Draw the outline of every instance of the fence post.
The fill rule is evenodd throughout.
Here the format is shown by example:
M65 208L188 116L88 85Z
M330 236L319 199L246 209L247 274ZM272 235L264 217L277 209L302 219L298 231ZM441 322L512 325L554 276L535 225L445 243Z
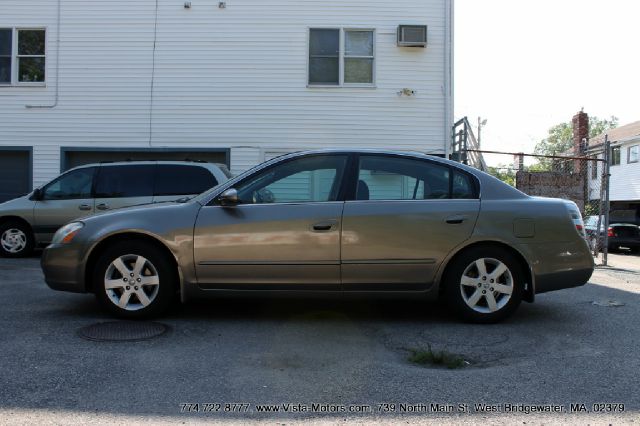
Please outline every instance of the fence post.
M608 134L607 134L604 141L605 149L605 160L603 169L603 183L605 187L604 214L604 230L603 253L603 265L607 267L608 257L608 234L609 224L610 202L609 182L610 176L611 154L611 147L608 138Z

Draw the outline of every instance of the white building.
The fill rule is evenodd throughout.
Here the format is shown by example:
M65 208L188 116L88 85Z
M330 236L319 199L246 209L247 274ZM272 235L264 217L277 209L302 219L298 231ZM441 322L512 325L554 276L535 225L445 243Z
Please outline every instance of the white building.
M7 197L41 184L72 166L93 161L148 158L198 158L227 163L235 173L283 152L320 147L362 147L403 149L446 155L449 149L452 118L452 0L275 0L229 0L225 2L202 0L81 1L77 0L3 0L0 18L0 197ZM426 26L426 47L403 47L398 41L398 25ZM420 27L405 34L420 39Z
M637 221L640 217L640 120L632 123L607 131L608 138L611 144L611 161L609 186L612 218L618 221ZM589 171L590 193L590 198L594 200L600 199L600 183L603 164L599 161L597 169L591 164ZM604 134L590 140L589 151L599 158L603 158L603 152Z

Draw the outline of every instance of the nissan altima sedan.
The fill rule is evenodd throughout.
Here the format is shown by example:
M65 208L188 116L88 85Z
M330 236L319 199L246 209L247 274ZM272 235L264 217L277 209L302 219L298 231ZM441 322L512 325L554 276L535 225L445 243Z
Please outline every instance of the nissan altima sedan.
M419 297L432 301L441 297L465 320L484 323L500 321L514 312L522 300L533 302L536 294L585 284L593 273L594 263L587 244L579 232L583 224L576 205L571 201L530 197L487 174L461 164L421 154L375 151L322 150L289 154L267 162L188 201L122 209L74 221L60 229L42 255L42 266L47 284L55 290L93 293L108 311L122 318L140 318L161 315L177 297L183 302L201 297L264 293L288 295L316 293Z

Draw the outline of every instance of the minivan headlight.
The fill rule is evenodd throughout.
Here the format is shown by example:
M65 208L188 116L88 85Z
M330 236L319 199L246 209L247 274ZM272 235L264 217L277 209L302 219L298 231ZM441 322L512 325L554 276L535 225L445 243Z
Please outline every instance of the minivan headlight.
M85 225L81 222L72 222L60 228L55 234L52 241L52 244L66 244L71 242L77 234Z

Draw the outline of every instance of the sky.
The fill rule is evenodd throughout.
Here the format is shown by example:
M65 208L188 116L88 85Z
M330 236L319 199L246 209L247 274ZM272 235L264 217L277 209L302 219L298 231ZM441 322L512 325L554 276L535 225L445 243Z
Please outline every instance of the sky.
M582 109L591 116L603 118L613 115L619 118L620 126L640 119L640 1L634 0L480 0L455 0L454 59L454 107L456 120L466 115L474 127L479 116L487 120L481 135L482 149L516 152L532 152L536 143L545 138L550 127L569 120ZM502 157L502 163L511 161Z

